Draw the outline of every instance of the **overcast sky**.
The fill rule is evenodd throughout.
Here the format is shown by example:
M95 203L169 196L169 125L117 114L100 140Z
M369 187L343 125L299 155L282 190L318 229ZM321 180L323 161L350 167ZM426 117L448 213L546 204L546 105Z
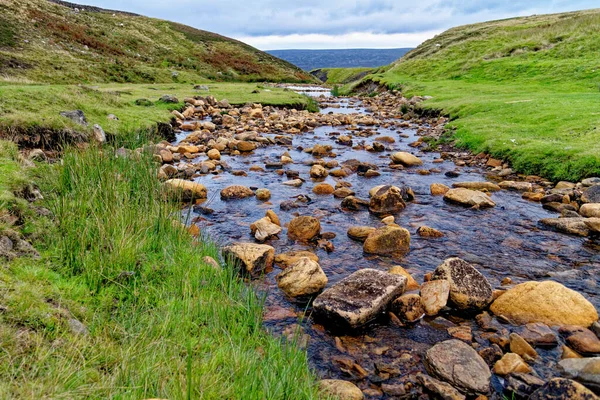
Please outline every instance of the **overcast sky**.
M148 16L174 21L241 40L262 50L283 49L378 48L414 47L425 40L453 26L517 16L578 10L600 7L600 2L596 0L412 0L296 0L292 1L270 0L128 0L71 0L76 2L112 9L132 12Z

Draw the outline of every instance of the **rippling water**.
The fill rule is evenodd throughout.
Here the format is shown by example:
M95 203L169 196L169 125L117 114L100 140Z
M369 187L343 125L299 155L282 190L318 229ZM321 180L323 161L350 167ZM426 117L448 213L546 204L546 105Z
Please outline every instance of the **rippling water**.
M457 167L450 161L434 164L433 160L440 157L438 153L422 153L407 146L417 140L416 129L391 130L378 128L379 134L395 138L396 142L388 145L392 151L373 153L336 144L333 132L344 132L343 127L321 127L310 133L293 136L293 146L271 146L238 156L222 155L221 159L234 169L248 172L248 177L236 177L229 173L203 176L195 180L208 188L209 200L205 205L215 211L197 224L218 243L225 244L234 241L253 241L248 225L264 216L267 209L274 209L284 225L297 215L312 215L320 219L323 232L332 232L337 235L332 241L336 248L332 253L288 240L285 229L278 239L267 241L279 253L295 250L311 250L319 256L321 265L329 279L329 286L359 269L367 267L386 270L395 265L402 265L421 283L426 272L430 272L446 258L457 256L474 264L497 288L504 277L509 277L516 283L529 280L553 279L586 295L596 307L600 306L598 291L600 260L600 244L597 240L575 237L543 229L537 220L557 215L543 209L540 204L523 200L518 192L503 191L491 194L497 207L484 210L472 210L444 202L441 196L430 196L429 185L433 182L451 186L454 181L485 181L484 171L476 168ZM308 357L320 376L356 380L361 388L376 387L382 379L386 383L409 382L414 373L423 370L421 359L424 353L432 344L449 338L446 328L428 317L410 327L397 327L387 321L376 323L362 331L340 336L336 347L335 335L307 317L300 324L309 337ZM329 195L314 195L311 190L316 183L309 178L310 167L302 163L314 157L297 149L311 147L316 144L331 144L340 164L345 160L356 159L378 165L381 176L368 179L354 174L342 180L351 183L357 197L367 199L369 190L374 186L386 184L412 187L417 199L396 216L396 222L411 232L411 252L404 257L396 258L363 255L362 243L350 240L346 235L347 229L354 225L381 226L380 220L367 211L349 212L340 210L341 200ZM265 325L278 335L298 322L297 316L311 309L291 301L276 287L275 276L281 271L276 268L254 285L267 293ZM281 184L288 179L268 169L264 172L248 171L251 165L263 166L268 161L277 162L286 150L296 163L285 166L285 170L297 170L306 181L301 188L293 188ZM226 202L220 200L219 193L222 188L235 184L268 189L273 193L270 202L264 203L253 198ZM417 174L415 169L395 170L389 168L390 154L394 151L414 151L424 162L422 169L439 168L441 172L425 176ZM292 200L304 194L313 200L300 209L281 211L278 205L283 201ZM423 224L444 232L446 236L440 239L420 238L415 231ZM323 112L365 112L360 104L352 105L345 99L341 108L327 108ZM349 360L358 363L372 377L359 381L355 370L347 374ZM476 328L473 320L454 315L444 315L455 323ZM543 360L554 360L559 356L556 350L540 350ZM457 171L462 175L452 180L443 174L448 171ZM368 138L354 138L355 142L372 143L376 136ZM324 182L335 186L337 179L330 176ZM540 366L537 371L545 375L551 372ZM308 90L312 94L323 94L316 90ZM390 368L392 373L380 373Z

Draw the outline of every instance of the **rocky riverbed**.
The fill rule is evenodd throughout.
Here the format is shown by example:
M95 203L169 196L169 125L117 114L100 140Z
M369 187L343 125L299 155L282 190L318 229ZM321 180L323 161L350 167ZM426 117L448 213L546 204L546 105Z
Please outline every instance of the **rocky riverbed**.
M390 92L367 98L333 99L320 88L302 88L320 100L321 114L253 105L235 107L211 97L186 99L186 109L175 113L179 131L176 142L155 147L157 161L164 163L159 175L190 204L181 214L193 234L205 234L225 247L224 256L237 260L249 282L266 295L264 323L269 330L306 347L312 365L323 380L323 389L346 398L502 398L502 394L515 393L516 398L547 398L556 392L566 398L593 398L600 385L600 347L598 317L599 227L600 179L555 185L540 178L516 175L507 164L483 154L475 155L444 147L443 152L430 152L428 141L442 136L447 118L418 116L414 107L421 99L406 99Z

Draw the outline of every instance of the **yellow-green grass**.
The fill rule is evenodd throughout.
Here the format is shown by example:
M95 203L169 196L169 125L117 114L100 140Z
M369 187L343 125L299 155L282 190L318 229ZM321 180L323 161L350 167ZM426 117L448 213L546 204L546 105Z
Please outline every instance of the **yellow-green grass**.
M564 14L544 15L490 22L454 28L426 42L389 67L386 72L375 74L367 78L404 91L406 95L428 95L434 98L425 102L425 106L441 109L451 117L457 143L476 152L484 151L512 162L513 166L523 173L538 174L554 180L574 180L600 174L600 67L597 56L600 49L600 9Z
M249 83L205 83L209 91L194 91L194 85L186 84L105 84L89 86L65 85L0 85L0 132L7 131L12 127L45 127L57 130L66 129L88 132L94 124L99 124L107 132L116 133L149 128L157 122L168 122L171 117L171 110L182 108L184 98L196 95L206 96L211 95L219 100L226 99L232 104L237 105L253 102L258 102L268 105L308 107L309 99L291 91ZM84 128L68 119L59 115L61 111L81 109L88 120L88 127ZM179 104L169 104L158 101L161 96L166 94L173 95L179 100ZM153 104L149 106L136 105L136 100L142 98L150 100ZM117 116L118 120L111 120L106 117L111 114Z
M308 367L305 353L270 336L262 327L262 301L238 276L232 265L217 271L202 260L206 254L218 258L218 249L205 240L196 243L177 222L178 203L167 202L156 178L157 167L148 155L135 159L114 158L110 148L80 151L68 150L60 164L41 166L30 172L30 177L39 184L46 198L40 205L48 207L53 215L52 221L34 243L42 255L41 260L19 259L0 268L0 294L2 309L0 315L0 398L103 399L107 398L232 399L317 399L313 376ZM82 333L74 319L83 323L88 331Z

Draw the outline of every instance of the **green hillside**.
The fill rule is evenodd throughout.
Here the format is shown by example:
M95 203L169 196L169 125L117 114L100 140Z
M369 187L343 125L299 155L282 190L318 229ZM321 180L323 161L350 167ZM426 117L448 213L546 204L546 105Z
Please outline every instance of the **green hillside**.
M442 109L452 116L456 142L477 152L484 151L511 161L514 167L525 173L541 174L552 179L575 179L600 174L600 58L600 9L585 11L510 19L463 26L451 29L427 41L387 68L386 72L373 75L367 78L391 87L402 88L407 95L419 94L434 96L424 105Z
M199 80L232 81L280 81L293 82L312 81L312 77L295 66L236 40L176 23L131 14L60 2L55 3L45 0L3 0L0 4L0 68L2 81L30 83L31 82L60 84L116 82L139 83L193 82Z

